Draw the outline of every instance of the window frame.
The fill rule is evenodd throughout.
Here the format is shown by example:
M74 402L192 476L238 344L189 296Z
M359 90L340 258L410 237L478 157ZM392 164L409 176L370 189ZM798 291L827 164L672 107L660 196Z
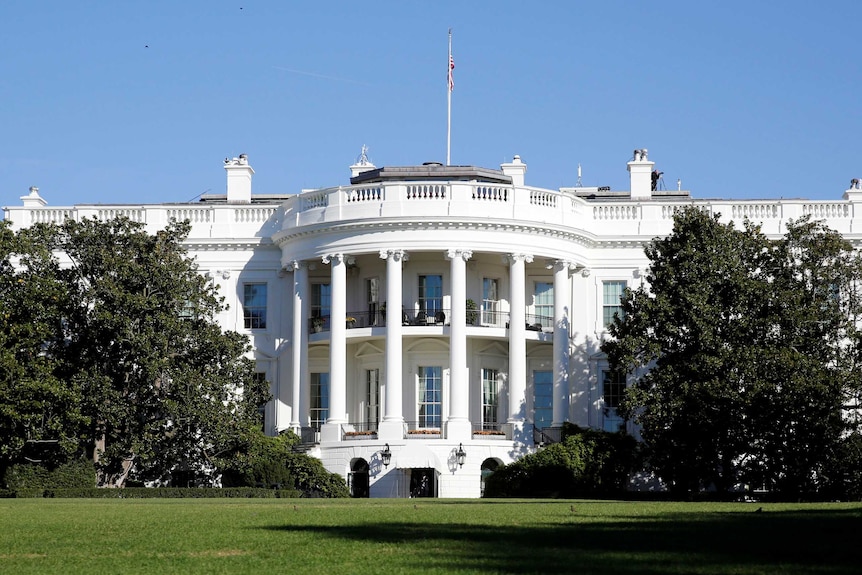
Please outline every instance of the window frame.
M268 295L268 283L264 281L252 281L248 282L243 282L242 304L243 314L243 323L244 329L253 330L260 330L267 329ZM262 296L259 294L249 293L250 288L262 288ZM263 300L263 304L257 301L261 296Z
M553 420L553 396L554 374L553 369L533 369L532 374L533 392L532 421L535 429L543 429L551 427ZM548 381L540 381L537 374L548 374ZM539 405L539 397L547 398L547 405ZM547 417L537 418L539 412L547 415ZM547 393L539 394L540 386L543 391L547 390ZM541 423L547 423L541 427L537 424Z
M417 429L441 429L443 421L442 417L443 399L443 367L439 365L419 365L417 369ZM436 384L436 388L429 389L426 385L429 381ZM431 412L427 412L430 406ZM429 393L433 394L429 398Z
M499 426L499 389L500 375L499 370L492 368L482 368L482 400L481 423L483 430L497 430ZM492 374L494 377L487 377Z
M601 301L602 325L606 330L613 322L614 313L618 313L620 318L624 317L621 304L621 300L628 286L628 281L621 279L601 279ZM618 294L610 293L608 287L613 287L622 286ZM616 298L616 300L609 302L609 298Z
M320 431L320 427L324 424L329 417L330 397L330 376L329 372L311 372L310 377L309 418L310 426L316 431Z

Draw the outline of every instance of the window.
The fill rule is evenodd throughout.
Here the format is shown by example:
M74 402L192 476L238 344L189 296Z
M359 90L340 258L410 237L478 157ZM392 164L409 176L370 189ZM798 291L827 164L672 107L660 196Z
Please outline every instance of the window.
M379 421L379 396L380 392L379 369L368 369L365 371L366 377L366 415L367 430L373 431L377 430Z
M614 316L618 315L621 319L623 314L621 304L621 299L626 287L626 281L607 281L603 283L603 325L606 327L612 324Z
M249 283L243 285L243 304L244 326L247 329L266 329L267 296L267 284L263 283Z
M552 327L554 322L554 295L553 284L549 282L535 282L534 303L535 322L528 323L538 323L545 327Z
M498 280L494 278L483 278L482 325L497 325L501 322L498 313Z
M368 306L368 325L378 325L382 324L381 318L378 319L380 282L378 277L372 277L365 280L366 299Z
M549 370L533 371L534 399L533 420L535 428L540 429L551 427L553 419L553 398L552 394L553 384L553 372Z
M321 425L325 423L328 418L329 402L329 373L311 373L311 387L310 391L311 399L310 413L311 427L319 432Z
M419 290L418 299L419 311L425 313L427 317L435 317L438 311L442 311L442 303L443 299L442 288L442 275L419 275Z
M314 283L311 287L311 301L310 310L312 318L328 318L331 314L331 291L330 284L324 283Z
M498 384L499 374L498 370L492 369L482 369L483 392L482 401L482 428L486 430L498 430Z
M603 370L602 375L602 394L604 406L603 409L603 422L602 426L605 431L616 432L621 430L624 426L625 422L617 413L626 388L625 374L618 371Z
M440 428L442 421L442 366L420 366L418 369L419 387L418 401L419 415L418 428Z

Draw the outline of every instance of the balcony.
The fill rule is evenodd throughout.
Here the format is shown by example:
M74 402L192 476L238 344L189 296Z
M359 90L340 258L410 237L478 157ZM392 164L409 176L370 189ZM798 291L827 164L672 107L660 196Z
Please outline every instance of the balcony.
M402 310L400 320L403 327L442 327L450 325L451 309L440 309L432 313L420 311ZM387 322L387 313L384 307L376 311L361 311L348 312L344 318L346 329L385 327ZM467 326L491 328L509 328L509 311L492 311L467 310ZM525 329L529 331L542 332L552 332L554 323L553 317L531 314L526 314ZM332 319L330 315L325 315L308 319L308 333L312 334L331 331Z

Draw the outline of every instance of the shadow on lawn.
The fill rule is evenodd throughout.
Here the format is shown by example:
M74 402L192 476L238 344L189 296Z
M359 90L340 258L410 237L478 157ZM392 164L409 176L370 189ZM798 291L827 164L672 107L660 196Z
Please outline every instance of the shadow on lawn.
M445 524L398 522L334 526L285 525L267 527L275 531L312 532L321 536L376 544L415 544L418 552L404 555L415 558L416 564L406 566L417 571L452 566L454 557L459 569L492 573L648 573L661 574L670 572L691 573L860 573L862 560L859 539L862 516L859 510L676 514L654 516L579 520L576 513L555 524L536 526L505 526L493 527L454 523Z

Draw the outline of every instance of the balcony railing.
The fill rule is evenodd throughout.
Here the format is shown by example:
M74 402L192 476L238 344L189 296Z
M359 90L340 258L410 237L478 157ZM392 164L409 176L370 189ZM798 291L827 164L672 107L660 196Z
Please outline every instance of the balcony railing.
M401 311L401 326L428 327L450 326L451 309L439 309L433 312L406 310ZM374 311L348 312L344 319L347 329L378 327L385 327L387 320L387 312L385 308ZM467 325L479 327L488 327L509 328L509 312L493 311L468 310L466 319ZM553 327L553 318L546 316L527 314L525 326L527 330L540 332L545 329ZM308 320L308 333L331 332L332 319L329 315L313 317Z
M342 440L363 440L365 439L372 440L377 438L378 421L369 422L355 422L346 424L342 424Z
M474 439L486 439L490 440L499 439L511 439L511 426L506 424L493 422L494 423L484 422L480 423L472 423L472 435Z

